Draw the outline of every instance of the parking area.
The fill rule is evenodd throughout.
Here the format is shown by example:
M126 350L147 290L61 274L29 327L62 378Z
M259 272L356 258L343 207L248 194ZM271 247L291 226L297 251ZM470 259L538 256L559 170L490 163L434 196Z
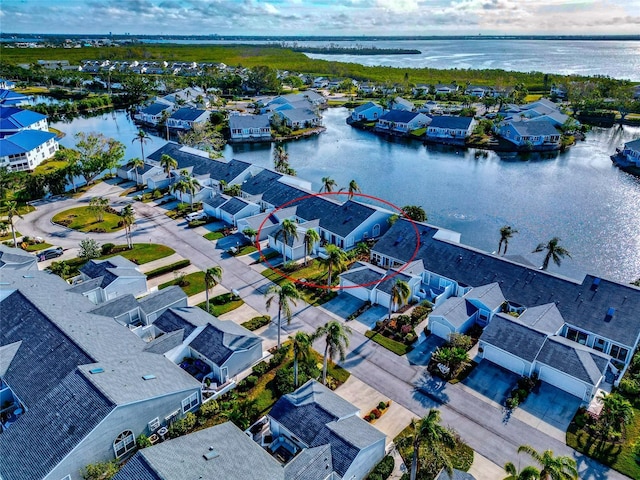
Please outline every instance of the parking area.
M244 245L248 243L248 241L245 236L241 233L236 233L226 237L220 238L216 243L216 248L220 250L228 250L233 247L237 248Z
M365 302L349 294L342 293L322 306L323 308L340 317L345 319L360 308Z
M503 404L510 392L516 384L519 377L518 375L486 360L482 360L462 383L464 385L483 396L499 404Z
M406 355L409 362L414 365L419 365L426 366L435 350L446 343L445 340L435 335L429 335L425 340L416 345L415 348Z
M566 431L577 410L583 402L582 400L564 391L545 382L542 382L539 387L534 389L523 404L521 404L514 414L516 418L522 414L528 414L540 420L535 426L539 429L551 434L551 430L544 425L545 424L561 431L563 440Z
M357 321L365 326L369 329L373 329L376 322L384 318L388 314L388 309L384 307L377 305L373 305L362 314L356 318L356 322Z

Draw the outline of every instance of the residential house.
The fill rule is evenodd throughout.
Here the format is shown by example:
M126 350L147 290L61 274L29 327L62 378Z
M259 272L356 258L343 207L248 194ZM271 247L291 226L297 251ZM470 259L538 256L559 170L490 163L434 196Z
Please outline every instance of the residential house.
M457 84L453 83L451 84L436 84L435 87L435 94L438 95L443 95L455 93L459 91L459 87Z
M566 99L567 97L567 91L566 87L559 85L557 85L553 84L550 90L550 94L552 97L554 96L560 99Z
M274 116L279 116L287 127L294 129L310 128L322 125L322 118L313 110L305 108L292 108L285 110L278 110L273 113Z
M481 86L476 86L470 85L466 87L464 94L478 98L483 98L492 94L493 89L491 87Z
M640 167L640 138L632 141L625 143L623 148L621 154L629 165L633 166Z
M503 138L519 147L523 147L527 146L534 147L540 146L555 147L559 146L561 135L559 131L548 121L506 121L497 127L497 133Z
M80 270L80 275L71 280L73 285L72 292L82 294L95 304L100 304L117 297L129 294L137 297L147 293L146 275L142 273L137 265L124 257L117 255L104 260L90 259Z
M432 100L429 100L422 105L418 110L419 112L424 113L430 116L437 115L443 115L443 108L436 102Z
M250 217L260 212L260 206L257 204L238 197L233 197L228 199L217 208L218 216L216 217L231 225L237 226L238 219L239 220L246 217Z
M172 103L160 101L155 101L155 102L139 110L134 116L135 119L141 122L156 126L163 120L163 116L167 116L173 111L174 107Z
M262 140L271 141L272 135L270 121L270 115L265 114L259 115L229 115L229 125L231 140L238 141L251 140Z
M37 271L38 269L36 256L18 248L9 247L3 244L0 244L0 271L5 272L11 270L27 271L32 270Z
M51 158L59 148L58 142L56 140L56 134L47 131L35 130L23 130L11 135L0 139L0 167L5 167L11 171L29 171L33 170L41 163L46 160Z
M134 181L140 185L144 185L148 184L150 178L164 175L164 170L159 166L146 163L141 167L134 168L131 162L121 166L117 170L117 176L127 180Z
M379 87L375 84L368 82L363 82L358 85L358 91L366 95L371 94L377 91Z
M415 106L412 102L401 97L395 97L390 104L390 110L399 110L403 111L412 112L416 110Z
M312 221L296 223L296 235L286 239L286 245L281 225L268 234L268 246L277 252L284 253L287 260L295 260L303 258L308 255L316 254L319 246L319 242L308 246L309 250L305 241L305 236L309 230L313 230L318 231L319 221L318 219Z
M380 105L374 102L366 102L368 103L359 106L354 109L351 114L350 118L354 121L374 121L379 119L385 112L384 108Z
M243 218L237 219L237 228L239 232L244 232L247 228L259 232L254 240L261 241L266 239L277 230L284 219L293 219L297 210L295 206L274 211L266 212Z
M443 116L434 116L426 131L427 140L448 142L451 141L463 142L472 133L475 122L474 117Z
M270 433L273 439L269 447L271 451L283 450L287 457L293 458L288 462L300 462L303 466L313 454L321 451L325 461L325 477L312 478L326 478L330 470L340 478L354 480L362 480L385 455L385 435L360 417L358 408L314 380L310 380L295 391L280 398L274 405L268 415ZM295 469L301 471L299 467Z
M325 88L329 85L329 80L325 77L318 77L314 79L312 84L313 88Z
M2 353L1 384L3 403L10 406L3 409L0 443L0 477L6 480L31 480L81 478L81 472L87 464L123 459L135 449L137 436L141 434L151 435L199 407L202 400L201 383L162 355L145 351L147 344L113 319L90 312L96 306L83 296L71 291L68 284L55 275L34 271L27 275L22 272L3 271L3 280L0 291L0 349Z
M200 109L208 109L210 106L210 98L204 90L198 87L188 87L178 91L164 96L162 100L169 103L180 106L185 106ZM193 64L181 66L178 68L193 68Z
M431 118L421 113L398 110L391 110L380 117L375 128L381 131L386 131L402 133L408 133L416 129L424 128L431 123Z
M167 125L170 129L181 130L191 130L195 124L204 125L208 120L210 115L209 111L189 107L185 107L177 110L170 115L167 120Z
M412 94L415 96L425 95L429 93L431 89L431 85L427 84L416 84L412 89Z
M21 94L5 88L0 88L0 104L10 106L19 106L23 105L28 104L29 98L27 95Z
M39 130L44 132L48 132L48 125L47 116L30 110L25 110L12 106L0 105L0 138L6 137L25 130Z
M6 90L10 90L15 88L15 82L2 78L0 78L0 89Z

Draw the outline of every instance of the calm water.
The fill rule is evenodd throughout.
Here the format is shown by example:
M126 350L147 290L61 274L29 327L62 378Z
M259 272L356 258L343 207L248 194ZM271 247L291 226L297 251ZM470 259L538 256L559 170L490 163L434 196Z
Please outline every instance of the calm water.
M324 117L327 131L319 136L286 144L290 161L300 177L311 180L316 191L320 188L322 177L331 176L343 187L354 178L365 193L383 198L400 206L416 204L424 207L431 223L461 232L463 243L488 251L496 250L501 225L510 224L520 231L510 242L509 253L523 255L537 265L542 262L542 254L530 254L537 244L558 235L574 258L565 260L559 272L576 278L587 272L626 282L640 276L640 180L615 168L608 157L618 145L640 136L640 128L593 129L586 139L567 152L546 160L501 157L490 151L486 157L476 157L474 150L427 148L419 142L389 141L369 133L353 129L344 123L349 111L343 108L325 110ZM140 146L131 142L138 130L124 112L115 112L88 119L78 118L69 124L57 123L52 126L68 133L61 143L66 146L74 146L73 134L78 131L98 131L121 140L127 147L127 158L140 155ZM225 158L236 158L270 167L272 145L227 145ZM163 146L164 140L152 135L152 142L144 146L146 153Z

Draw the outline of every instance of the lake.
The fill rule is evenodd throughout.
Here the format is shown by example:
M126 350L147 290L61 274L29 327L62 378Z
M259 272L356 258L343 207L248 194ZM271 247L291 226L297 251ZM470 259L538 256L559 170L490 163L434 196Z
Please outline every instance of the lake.
M563 153L546 160L516 156L500 156L492 151L485 157L475 155L475 150L426 147L420 142L384 138L352 128L344 122L349 110L342 108L332 108L324 112L324 121L327 131L318 136L285 144L292 166L302 178L312 181L316 192L320 187L322 177L331 176L343 188L354 178L364 193L380 197L401 207L408 204L421 205L427 212L430 223L460 232L463 243L491 252L497 248L500 227L508 223L520 231L510 242L509 254L520 254L536 264L542 264L542 254L530 254L537 244L558 235L574 259L565 259L560 270L553 266L549 269L577 279L586 272L625 282L640 277L640 179L625 173L613 166L609 158L617 146L640 136L640 127L593 128L585 140ZM73 134L78 131L99 131L120 140L126 145L128 158L140 155L140 144L131 142L138 130L124 110L90 118L78 118L67 124L59 122L51 125L69 134L60 141L65 146L74 146ZM264 166L272 166L272 145L266 144L225 146L224 158L236 158ZM144 152L151 152L164 144L164 140L153 135Z

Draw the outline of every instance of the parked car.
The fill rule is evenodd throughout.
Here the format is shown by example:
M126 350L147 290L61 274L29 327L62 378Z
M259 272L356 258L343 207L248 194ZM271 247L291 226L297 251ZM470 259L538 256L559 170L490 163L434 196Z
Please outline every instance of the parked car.
M64 254L62 247L56 247L54 248L48 249L38 253L37 255L38 259L38 261L43 261L59 257L60 256Z
M186 222L190 222L198 220L206 220L207 218L207 214L202 210L200 210L196 212L193 212L185 216Z

